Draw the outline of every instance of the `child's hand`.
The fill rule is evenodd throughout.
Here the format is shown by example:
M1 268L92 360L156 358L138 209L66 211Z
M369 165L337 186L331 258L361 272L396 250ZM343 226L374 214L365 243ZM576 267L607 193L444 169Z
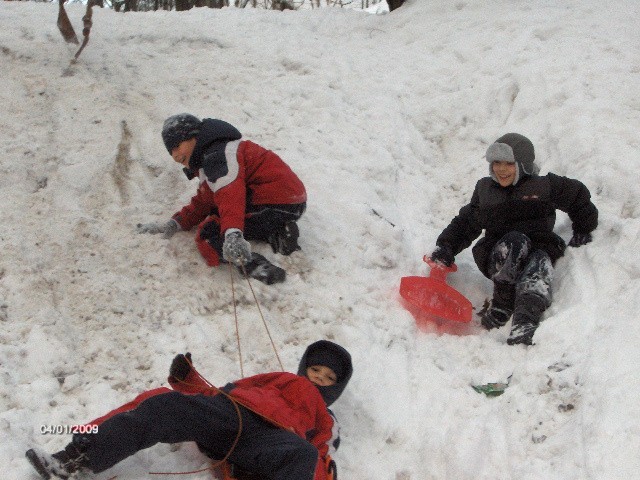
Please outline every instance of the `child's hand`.
M175 378L176 380L181 381L185 379L191 370L192 366L191 355L188 351L186 354L180 354L176 355L173 360L170 369L170 376Z
M164 238L168 239L172 237L180 228L178 223L173 219L171 219L165 223L158 222L142 224L137 224L137 233L146 233L155 234L162 233Z
M572 247L576 248L591 242L592 241L592 237L590 233L581 233L575 232L570 240L568 245Z
M245 240L241 231L237 229L230 229L225 232L225 238L222 250L223 250L223 258L227 261L239 266L248 263L251 259L251 248L249 243Z
M331 480L337 480L337 466L334 460L333 460L329 457L326 458L328 459L327 466L327 478Z
M449 267L455 262L455 257L451 249L447 246L437 246L436 248L430 256L431 260L444 266Z

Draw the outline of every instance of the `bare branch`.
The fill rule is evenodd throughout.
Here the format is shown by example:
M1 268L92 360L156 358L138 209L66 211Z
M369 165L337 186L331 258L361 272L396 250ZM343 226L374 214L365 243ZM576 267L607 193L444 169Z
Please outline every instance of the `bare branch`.
M82 19L83 21L83 34L84 38L82 44L79 49L76 53L74 59L77 60L79 56L89 41L89 37L92 25L92 8L94 4L93 0L89 0L87 4L86 12Z
M72 25L67 14L63 4L65 0L59 0L59 10L57 22L57 25L65 41L69 43L79 44L79 41Z

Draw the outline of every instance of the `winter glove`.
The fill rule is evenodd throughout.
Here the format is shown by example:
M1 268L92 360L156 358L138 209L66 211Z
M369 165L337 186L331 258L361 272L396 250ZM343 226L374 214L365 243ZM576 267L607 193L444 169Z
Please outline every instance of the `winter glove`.
M165 223L156 222L152 223L141 224L137 224L137 233L145 233L156 234L161 233L163 234L163 238L168 239L172 237L180 228L179 224L173 219L171 219Z
M227 261L239 266L248 263L251 259L251 248L249 243L244 239L242 231L235 229L228 229L225 233L225 238L222 250L223 252L223 258Z
M327 470L327 479L330 480L337 480L338 478L337 472L337 468L336 464L334 460L332 460L330 456L327 456L326 460Z
M568 245L576 248L591 242L592 241L592 237L590 233L581 233L575 232L570 240Z
M455 259L454 255L450 247L443 245L441 246L437 246L433 252L430 257L433 261L442 265L449 267L454 263Z
M301 250L301 248L298 243L299 233L299 229L295 221L290 221L280 227L268 237L268 241L270 244L274 253L279 253L283 255L289 255L296 251Z
M187 376L191 370L192 366L191 355L188 351L186 354L179 354L175 356L170 367L170 376L174 378L179 381L183 381Z

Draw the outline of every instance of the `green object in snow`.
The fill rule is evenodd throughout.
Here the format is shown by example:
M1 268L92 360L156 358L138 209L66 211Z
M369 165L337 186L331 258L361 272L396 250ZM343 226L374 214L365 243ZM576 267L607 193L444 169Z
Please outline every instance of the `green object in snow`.
M472 387L475 391L479 393L483 393L489 397L495 397L501 395L507 387L509 385L506 383L490 383L482 385L472 385Z

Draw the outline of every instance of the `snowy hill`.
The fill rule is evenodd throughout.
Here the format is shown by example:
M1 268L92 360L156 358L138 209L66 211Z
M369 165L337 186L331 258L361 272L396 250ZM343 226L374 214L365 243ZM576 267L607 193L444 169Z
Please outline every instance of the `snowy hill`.
M31 2L0 3L1 110L0 209L0 456L6 480L36 479L23 455L30 445L59 450L69 438L39 434L42 424L75 424L94 418L150 387L164 383L172 356L190 350L199 369L215 385L240 377L229 270L207 268L193 243L193 233L180 233L169 240L135 233L136 223L167 219L196 192L163 147L159 132L164 118L179 111L228 120L249 138L279 153L305 181L309 195L308 211L300 222L302 251L289 257L274 256L266 245L255 248L288 271L288 282L274 286L252 283L286 369L294 370L306 344L321 338L335 339L352 353L356 373L334 410L342 424L343 444L336 457L341 478L357 480L529 480L640 479L640 321L640 185L640 38L637 34L640 5L636 0L595 1L411 0L389 15L374 15L338 8L289 12L233 9L121 14L95 9L90 42L76 64L69 64L76 48L65 44L56 28L57 5ZM417 332L413 317L399 304L400 277L427 273L421 257L432 250L437 235L469 197L476 180L488 173L484 153L488 144L510 130L532 138L542 170L583 180L600 211L600 225L588 247L570 249L557 265L554 301L530 348L506 346L507 328L488 333L476 326L434 325L431 332ZM207 460L190 444L175 447L161 445L132 457L96 478L142 479L151 471L182 472L207 467ZM246 376L279 368L246 282L234 277ZM466 250L457 259L459 270L449 280L479 308L492 289ZM508 380L511 384L501 397L486 398L469 385ZM67 10L79 34L84 8L72 5ZM571 234L569 218L560 216L555 229L567 241ZM204 472L187 478L212 478Z

